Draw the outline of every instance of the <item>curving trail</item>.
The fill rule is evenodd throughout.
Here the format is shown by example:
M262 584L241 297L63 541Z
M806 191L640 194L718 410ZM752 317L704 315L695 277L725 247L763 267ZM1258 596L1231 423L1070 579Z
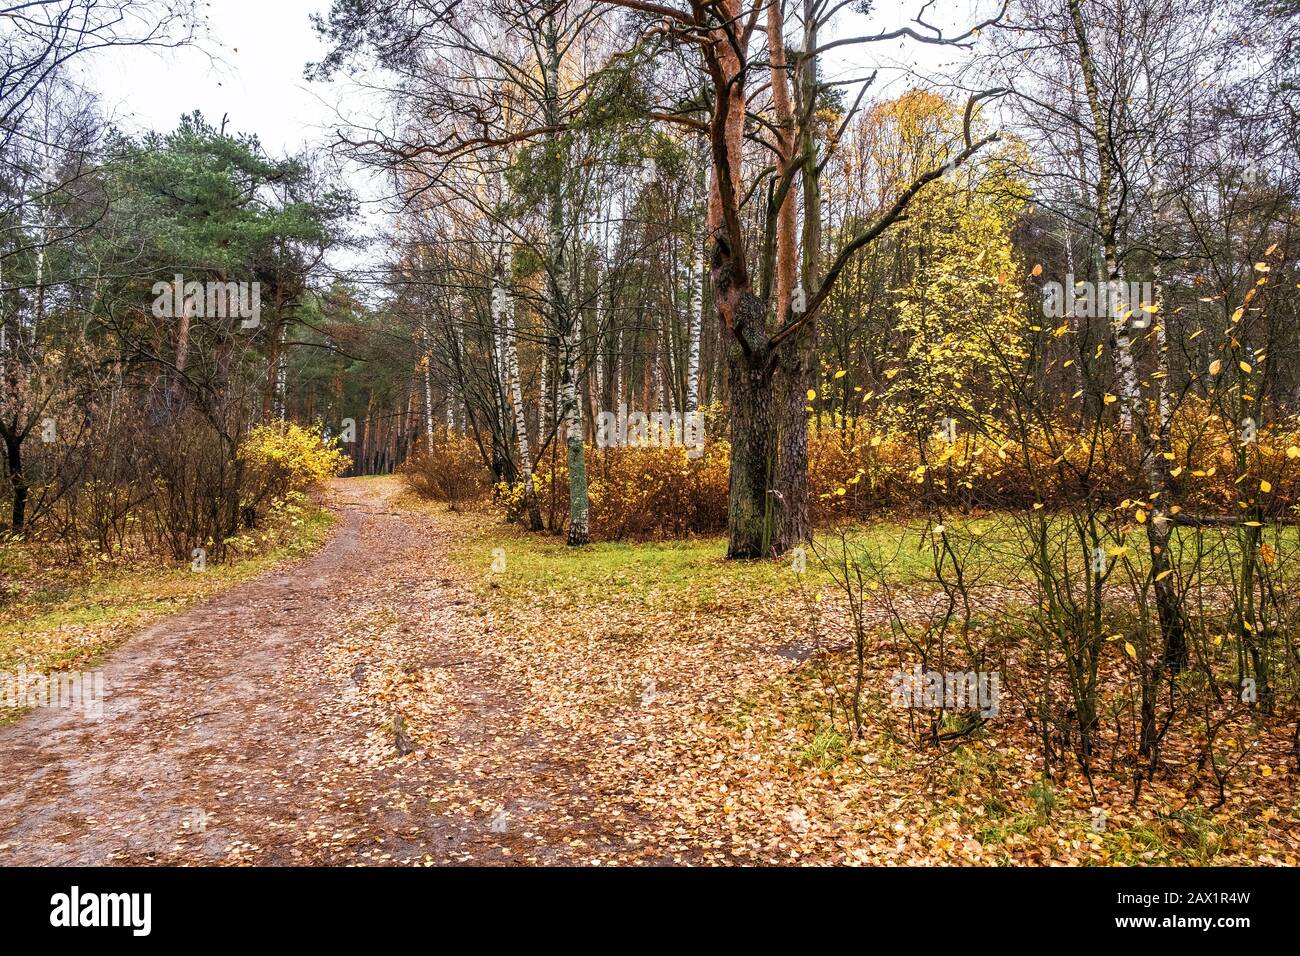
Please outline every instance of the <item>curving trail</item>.
M279 864L576 862L590 855L570 848L592 840L617 853L621 840L582 814L584 767L526 732L517 710L525 696L491 657L460 637L484 627L467 595L445 574L445 549L427 516L396 510L397 482L383 479L338 481L331 488L332 503L341 513L338 529L323 549L304 563L259 577L141 633L115 652L104 668L106 695L101 721L57 709L37 710L0 733L0 864ZM447 714L435 742L400 760L384 693L412 675L434 690Z

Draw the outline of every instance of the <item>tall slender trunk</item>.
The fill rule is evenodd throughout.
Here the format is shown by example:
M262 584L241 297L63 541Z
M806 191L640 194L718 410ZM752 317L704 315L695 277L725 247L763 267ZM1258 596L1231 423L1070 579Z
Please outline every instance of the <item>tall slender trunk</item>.
M548 184L548 270L552 310L560 336L560 370L569 472L570 514L568 545L583 546L589 542L589 509L585 462L582 409L579 388L579 349L581 345L577 322L568 302L568 284L563 194L566 159L561 138L554 132L548 136L549 159ZM554 128L560 124L559 94L561 55L557 23L553 12L545 25L545 115L548 125Z
M533 531L540 531L543 527L534 486L533 469L519 364L513 300L508 288L504 283L508 283L512 274L512 255L508 243L503 252L502 282L504 319L506 360L510 394L524 493L524 507L529 529Z
M1154 502L1152 517L1146 526L1156 604L1163 642L1162 664L1179 671L1188 661L1185 623L1176 589L1169 554L1169 522L1162 510L1168 500L1168 463L1159 452L1164 428L1151 429L1146 404L1139 387L1129 333L1131 317L1124 314L1135 305L1128 302L1119 315L1110 317L1125 413L1125 432L1131 427L1136 436L1149 498ZM1091 121L1091 131L1098 160L1098 178L1095 193L1107 284L1112 288L1124 286L1118 243L1119 222L1111 203L1115 178L1115 151L1099 89L1092 52L1082 14L1081 0L1069 0L1069 9Z
M665 311L663 318L663 323L660 329L663 382L663 387L660 393L662 403L661 408L668 414L674 413L676 408L675 398L676 378L676 371L673 360L672 325L672 317L675 311Z
M423 376L425 432L426 452L431 451L434 440L434 422L432 372L432 351L427 323L422 328L422 334L424 358ZM450 401L448 401L446 415L449 435L452 427L452 413Z
M624 371L625 365L622 355L624 332L621 327L616 334L616 345L613 393L612 398L613 404L617 407L624 403L624 384L625 378Z
M179 311L179 315L175 355L175 378L168 389L167 400L167 416L172 416L178 411L184 394L183 382L188 360L190 332L192 310L196 308L196 304L190 299L185 299Z
M699 404L700 353L703 307L703 287L706 280L704 261L704 237L691 233L692 254L690 261L690 296L687 341L687 369L684 408L688 414L697 411ZM707 180L702 173L703 189L707 193Z
M26 432L21 432L15 427L0 426L0 433L5 445L7 467L11 489L11 516L10 529L15 533L23 531L25 525L28 494L28 485L25 478L21 451Z
M773 550L779 555L811 539L810 496L808 481L808 391L815 386L816 317L809 319L790 342L785 344L779 357L778 429L779 439L775 484L778 494ZM803 187L803 286L811 295L820 284L821 205L816 137L811 127L799 131L798 146L802 154L801 182ZM777 315L788 316L789 296L793 289L797 251L793 189L778 221L777 248ZM812 0L805 0L804 52L798 63L799 115L810 117L817 93L817 69L813 53L817 45L816 15ZM781 49L781 56L773 55L774 90L788 88L788 71L776 69L785 62L779 6L775 1L769 9L769 31L776 31L768 43ZM788 131L784 140L787 153L784 163L793 162L796 132L789 93L773 97L784 109ZM783 114L778 104L778 118Z
M270 330L269 345L266 358L265 381L263 389L261 407L261 421L268 424L276 414L276 404L281 372L281 356L283 337L283 316L282 305L283 287L277 276L273 327Z
M465 421L466 409L464 403L457 400L456 387L459 382L463 387L463 366L465 355L462 318L465 307L464 296L457 295L452 299L449 319L451 326L451 344L455 352L453 358L458 378L449 377L445 385L446 399L446 422L449 435L454 431L464 435L467 426Z
M288 367L288 351L286 347L287 333L287 323L282 323L279 332L279 341L276 371L276 382L274 408L276 417L283 424L287 417L287 389Z
M540 367L539 380L539 389L540 401L538 413L538 432L544 442L549 432L551 417L550 411L551 405L550 383L549 379L550 349L549 339L544 336L542 345L543 351Z

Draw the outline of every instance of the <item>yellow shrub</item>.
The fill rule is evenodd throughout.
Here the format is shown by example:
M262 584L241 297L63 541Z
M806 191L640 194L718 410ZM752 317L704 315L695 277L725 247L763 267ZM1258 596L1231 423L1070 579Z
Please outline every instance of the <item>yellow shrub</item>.
M707 443L701 456L692 460L682 446L596 448L587 446L586 453L589 505L589 527L595 540L674 539L691 535L716 533L726 527L728 485L729 445L723 441ZM553 471L550 458L539 463L535 475L535 485L543 516L554 531L563 529L569 512L567 457L557 453ZM522 506L522 488L517 485L498 494L498 502L508 510Z
M351 460L336 447L326 441L319 426L304 427L293 423L255 426L240 445L239 457L254 476L252 501L255 505L273 496L282 498L293 492L305 491L341 474L348 466Z

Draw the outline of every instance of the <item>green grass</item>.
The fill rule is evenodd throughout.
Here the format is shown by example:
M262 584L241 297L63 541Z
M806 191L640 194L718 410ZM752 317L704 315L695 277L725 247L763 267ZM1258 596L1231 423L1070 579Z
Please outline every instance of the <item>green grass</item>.
M800 753L800 760L803 764L823 770L831 769L844 759L848 750L846 739L840 732L830 727L821 727L813 739Z
M617 599L653 607L711 606L724 597L743 590L755 595L782 596L805 586L813 594L835 586L813 551L806 552L804 573L795 573L793 556L771 561L726 561L726 540L720 536L668 542L596 543L583 548L569 548L561 536L526 533L514 526L490 522L477 532L473 543L459 545L453 556L466 567L478 570L506 602L547 593L563 604L578 605ZM893 555L903 541L901 570L916 571L929 567L929 552L917 550L917 537L900 522L880 522L851 529L853 548L865 548L878 555ZM505 552L506 570L501 573L492 573L493 553L498 547ZM818 548L838 545L828 536L818 536Z
M710 606L722 596L744 588L779 598L802 586L814 593L836 587L823 561L838 571L845 546L858 564L868 570L883 566L890 583L902 584L919 579L933 582L934 528L917 519L885 518L817 534L815 546L806 553L806 572L796 575L789 555L779 560L738 562L725 561L726 542L723 536L700 537L682 541L596 543L580 549L568 548L563 538L543 533L531 534L493 518L477 528L473 545L462 545L455 556L468 568L479 570L507 601L547 592L553 600L574 605L615 599L642 603L648 607ZM966 577L985 584L1024 580L1030 573L1022 528L1003 514L948 519L947 528L953 549L967 560ZM1067 517L1048 518L1056 547L1064 546L1081 573L1088 556L1081 550L1076 556ZM1144 574L1149 561L1144 530L1138 526L1127 535L1128 559ZM1180 527L1174 531L1173 553L1190 570L1196 530ZM506 551L506 572L497 575L490 572L495 548ZM1278 545L1284 549L1300 530L1288 527ZM1125 574L1118 565L1112 572L1113 583L1120 584ZM1211 538L1205 544L1222 552L1222 545Z
M1196 807L1185 807L1165 817L1132 825L1106 834L1105 843L1112 853L1115 862L1125 865L1142 865L1157 862L1172 861L1194 866L1211 866L1232 838L1232 828L1217 821L1204 810Z

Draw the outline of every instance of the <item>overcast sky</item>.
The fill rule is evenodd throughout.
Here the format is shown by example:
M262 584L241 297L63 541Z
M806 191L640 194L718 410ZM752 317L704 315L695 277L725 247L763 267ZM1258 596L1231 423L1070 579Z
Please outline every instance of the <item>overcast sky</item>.
M324 84L304 80L304 65L320 59L325 50L310 23L310 14L328 12L330 0L215 0L205 5L205 27L194 46L168 51L115 50L95 55L80 66L85 84L99 93L108 120L131 132L174 129L180 116L198 108L216 126L226 117L228 132L255 133L271 155L282 155L329 142L342 117L374 117L383 106L348 83ZM902 41L844 48L823 64L826 77L864 76L873 68L884 67L874 95L894 97L916 82L909 69L929 77L961 55L951 49ZM840 30L854 36L900 27L920 6L919 0L885 0L882 14L866 18L847 12L838 19ZM926 20L945 27L970 24L996 0L940 0ZM352 175L349 181L370 204L366 211L370 231L382 224L374 202L383 195L383 186Z
M334 108L341 103L345 112L375 108L344 88L304 80L304 64L319 59L325 51L309 21L310 14L327 12L330 0L213 0L205 6L207 28L194 47L162 52L120 50L96 56L86 70L87 84L100 92L109 116L127 128L167 130L174 127L180 115L199 108L216 124L227 114L230 129L256 133L270 151L293 151L324 140L338 123ZM896 41L867 47L850 47L826 64L827 74L865 73L880 64L915 66L927 72L955 59L954 50ZM842 29L856 34L903 25L900 8L914 11L918 3L886 1L884 13L868 19L845 13L838 21ZM967 23L981 4L971 0L942 1L936 6L949 8L949 14L931 13L928 18L936 23ZM894 96L909 84L907 76L892 72L877 85Z
M309 13L328 11L329 0L215 0L207 5L206 27L194 47L154 52L126 49L98 55L90 61L88 84L102 95L104 109L112 120L131 130L171 130L181 115L199 109L216 125L228 114L230 130L256 133L270 152L297 151L309 144L321 142L335 124L330 87L303 79L304 64L320 58L324 50L310 24Z

